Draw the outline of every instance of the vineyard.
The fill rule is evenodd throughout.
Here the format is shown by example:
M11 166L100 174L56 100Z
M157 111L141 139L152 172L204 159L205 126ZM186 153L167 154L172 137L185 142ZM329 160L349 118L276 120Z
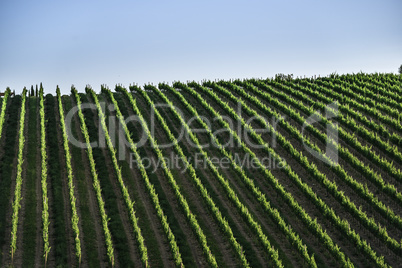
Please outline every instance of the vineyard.
M55 95L44 93L55 90L41 87L36 92L25 89L14 97L8 88L0 101L0 267L301 267L401 267L402 258L402 76L393 74L368 74L361 73L313 78L297 78L281 75L268 79L194 82L124 87L118 84L112 91L109 87L77 89L72 86L70 95L63 95L57 86Z

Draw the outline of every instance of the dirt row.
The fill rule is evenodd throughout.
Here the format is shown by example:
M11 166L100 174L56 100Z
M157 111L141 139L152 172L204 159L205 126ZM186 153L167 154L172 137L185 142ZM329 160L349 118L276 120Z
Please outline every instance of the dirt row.
M367 145L371 146L372 150L383 158L388 160L390 162L394 162L395 167L400 169L402 168L402 164L397 161L393 161L392 157L389 156L387 152L386 152L377 145L370 143L364 138L357 135L358 140L363 146L367 144ZM385 125L376 118L371 115L361 111L362 115L366 116L368 120L373 121L380 125ZM335 118L334 117L333 121L337 122L345 131L353 135L354 131L350 130L350 128ZM372 130L361 122L359 118L354 118L354 119L358 125L362 126L368 130L372 132ZM316 97L305 92L305 93L311 100L318 101ZM395 144L391 142L389 143L393 145L398 147L400 152L402 150L402 144ZM295 95L291 95L291 97L298 101L305 101ZM384 141L388 141L384 137L380 137ZM389 131L392 131L392 125L389 129ZM382 171L380 168L378 171L380 174ZM287 95L290 93L283 92ZM388 176L383 174L383 176L388 177ZM351 109L355 109L352 106ZM371 161L366 161L369 163Z
M11 259L10 247L11 243L11 233L12 227L11 222L13 210L12 205L15 195L16 180L17 172L17 162L18 152L19 148L18 143L20 127L19 127L22 99L17 110L18 112L18 121L13 123L17 125L16 129L15 146L13 149L13 153L14 157L12 163L9 167L3 167L7 169L11 169L10 176L9 178L3 177L1 178L2 184L6 181L10 180L10 186L9 199L7 204L5 218L6 220L4 228L5 229L1 251L2 249L2 261L1 266L6 266L12 264L13 262L20 265L22 260L21 256L20 251L16 251L14 260ZM23 217L19 216L17 231L17 246L21 247L22 235L22 229ZM20 203L21 206L19 215L23 215L24 203L23 197ZM29 112L26 110L27 114L26 114L24 130L24 135L26 134L27 118ZM22 198L26 192L23 185L21 191ZM27 151L25 146L23 153L25 157ZM24 172L26 164L23 163L23 172ZM5 134L2 134L2 139L4 139ZM14 105L12 102L10 105ZM8 193L4 193L5 196ZM16 101L15 99L12 101Z
M356 180L364 185L366 184L372 192L376 194L379 198L385 205L389 205L397 214L402 215L401 207L399 202L395 200L395 198L383 193L381 189L376 185L361 174L356 168L351 166L351 164L341 157L339 160L342 167ZM373 169L373 171L382 176L383 180L394 185L397 188L401 188L402 186L400 182L394 178L392 176L370 160L360 152L351 147L348 143L341 139L339 142L342 147L346 148L363 163ZM384 158L394 162L394 164L397 168L400 166L397 162L390 158L377 148L377 146L372 146L372 149ZM314 136L306 132L305 134L325 152L325 145ZM297 126L299 130L303 127L300 124L295 122L288 117L285 118L293 125ZM325 126L322 126L322 124L315 124L315 127L322 132L326 133ZM367 141L362 138L358 136L359 141L364 145L368 144L367 145L371 146ZM353 131L342 125L343 129L353 135ZM304 118L309 117L301 111L294 107ZM308 152L306 156L311 156ZM288 104L280 101L286 105L290 105ZM277 109L276 106L272 108ZM269 104L266 105L270 106Z
M351 164L341 157L340 157L339 161L341 166L346 170L349 175L350 175L359 182L366 186L366 183L368 187L385 205L389 205L393 209L395 213L401 215L401 207L399 203L392 197L385 193L383 193L379 187L369 180L364 177L358 170L351 166ZM342 187L341 190L345 187L350 189L350 186L346 186L345 182L341 180L336 180L338 176L331 171L320 161L315 158L309 153L305 150L304 146L300 146L301 151L322 170L326 173L327 177L331 179L335 179L337 184ZM359 152L352 148L342 140L340 140L340 144L351 152L355 155L366 164L368 160ZM317 144L321 149L325 151L324 145L316 137L312 135L308 135L311 141ZM292 126L296 126L299 130L303 127L300 124L289 118L287 120ZM384 174L383 178L388 182L389 180L389 174ZM327 131L318 124L318 128L322 133ZM250 103L248 104L262 114L264 113ZM353 190L349 189L352 197L357 195ZM297 110L301 115L307 117L304 113L299 110ZM282 126L278 126L281 133L283 132ZM274 109L278 108L270 106ZM367 202L363 201L364 205ZM356 200L353 197L352 200Z
M108 267L104 235L86 149L70 145L78 210L82 260L81 267ZM117 139L116 152L125 147L124 158L119 161L124 182L134 203L137 218L148 249L150 267L173 267L174 263L170 247L139 169L134 165L132 152L119 138L119 126L110 134ZM115 215L109 223L115 250L116 267L141 266L139 251L133 229L108 148L103 146L95 158L97 169L108 175L101 178L102 191L108 215ZM177 199L160 164L153 162L146 169L150 180L154 185L162 207L178 243L184 263L188 267L207 267L208 263L202 248ZM231 227L237 240L241 245L252 267L266 267L272 264L258 236L227 196L226 192L209 167L197 164L196 173ZM239 258L187 172L172 166L171 171L190 207L206 236L208 243L220 267L241 267ZM306 267L299 252L259 203L234 169L220 167L219 171L229 183L241 202L245 205L279 254L286 267ZM245 166L246 173L266 196L273 207L279 210L281 215L307 246L309 254L314 256L319 267L337 267L337 260L273 187L260 170ZM317 181L311 177L307 170L282 147L277 143L274 149L317 194L330 207L368 242L377 253L384 256L387 263L394 265L402 262L399 253L393 251L375 234L370 231ZM46 138L58 140L58 160L61 173L60 187L63 201L64 233L56 232L54 211L50 209L50 253L47 266L55 266L58 262L55 251L62 235L65 242L66 264L71 267L77 266L74 235L71 225L71 209L65 158L58 106L55 104L54 113L57 127L55 136ZM371 266L370 260L318 209L291 179L283 169L273 166L270 171L311 217L316 219L356 266ZM379 223L386 227L389 235L399 241L402 237L402 231L360 196L334 172L307 152L302 143L279 125L276 129L312 162L352 200ZM41 211L42 209L40 135L39 115L30 115L27 108L27 118L37 116L36 175L35 179L36 220L32 222L35 236L35 250L33 262L36 267L44 265ZM386 205L400 216L402 212L400 204L383 192L341 157L340 164L353 178L364 184ZM19 266L26 264L23 239L27 201L23 198L28 196L27 185L23 183L17 245L18 249L14 259L14 265ZM152 117L151 108L140 94L133 94L148 126L154 125L155 137L159 144L167 144L169 140L159 121ZM11 225L11 197L9 207L5 215L7 224L2 249L2 267L11 263L9 252ZM402 185L342 140L341 145L348 149L362 161L369 165L385 179L398 186ZM160 109L171 131L177 136L182 130L181 124L168 109ZM96 110L85 112L88 124L92 125L91 139L97 139L101 131ZM196 165L198 150L183 136L179 144L192 164ZM193 114L171 93L165 92L167 96L182 113L185 121L189 122ZM115 96L125 117L135 115L131 105L123 95L116 93ZM200 115L213 119L196 98L181 90L184 97L196 108ZM142 159L158 159L149 141L137 151ZM80 142L84 141L79 118L76 113L73 118L72 132ZM144 129L139 122L129 123L129 129L134 140L138 140ZM230 115L211 98L203 93L203 98L224 117ZM214 146L208 146L204 151L211 157L221 159L225 156ZM173 159L179 158L173 147L162 148L163 156ZM72 96L64 98L65 116L76 103ZM241 158L247 156L236 143L227 149ZM211 144L210 136L201 132L195 132L201 144ZM53 203L53 181L48 181L48 190L50 208ZM226 131L216 135L222 144L231 139ZM212 132L221 130L220 123L210 119ZM262 159L268 154L263 149L250 148ZM12 165L12 179L16 176L16 155L19 148L15 148L15 156ZM236 110L237 104L219 94L222 100ZM156 94L148 92L156 104L165 102ZM269 143L274 139L272 133L263 133L262 138ZM4 134L0 141L0 158L4 153L5 139ZM324 150L326 146L312 135L306 134ZM110 106L110 102L106 96L99 94L99 100ZM301 125L293 120L286 118L291 125L301 129ZM26 119L25 136L27 145L29 141L28 124ZM263 115L262 111L246 100L248 106ZM28 162L23 163L23 177L27 176ZM106 109L107 119L115 115L112 109ZM15 182L11 179L10 196L14 194ZM267 106L281 113L279 109L262 100ZM257 130L262 126L253 121L251 126ZM200 124L193 121L191 128L201 128ZM243 111L242 115L246 121L252 117ZM373 145L373 150L384 155L380 149ZM325 126L317 124L319 130L325 132ZM83 102L94 102L87 95ZM112 131L111 122L107 120L108 127ZM27 146L24 151L25 160L28 152ZM238 131L238 126L233 124L233 130ZM303 117L307 116L294 107ZM359 138L365 146L366 141ZM2 131L7 129L6 123ZM345 131L351 132L346 126Z
M318 193L322 193L320 195L324 200L328 200L326 204L331 204L331 208L332 207L338 202L333 200L327 199L322 197L324 196L325 198L328 194L325 189L322 189L322 187L319 187L316 182L312 181L311 180L311 184L309 181L309 185ZM297 162L293 163L289 162L293 168L294 165L294 170L297 170L297 173L299 173L300 177L304 179L309 177L307 173L303 172L303 169ZM292 144L296 146L297 149L303 151L303 147L300 143L300 141L297 141L290 137L289 136L288 134L279 128L279 132L284 133L286 138L291 141ZM275 149L283 157L288 161L290 156L285 152L283 152L279 151L282 150L277 146ZM321 170L324 170L324 173L328 174L328 169L324 167L321 164ZM343 215L342 207L338 209L335 209L335 211L339 211L340 215ZM384 255L387 254L388 256L388 251L386 248L382 251ZM269 135L265 137L265 140L269 141L271 140L269 136ZM348 218L351 223L351 226L359 226L357 225L352 225L353 221L352 221ZM390 234L394 235L394 233L390 232ZM348 195L351 191L349 189ZM222 110L222 114L226 114L223 112ZM356 200L353 197L352 200ZM368 239L369 242L372 239ZM303 154L306 155L305 151ZM336 182L339 183L339 180ZM311 158L310 161L312 160Z
M282 257L287 258L292 263L297 262L301 263L300 257L297 252L295 252L293 247L289 245L287 239L283 235L283 234L267 215L260 206L253 195L249 191L240 178L238 174L229 169L222 169L221 171L231 183L231 185L241 199L255 216L269 235L271 235L270 239L272 239L273 243L277 245L280 251L282 251ZM282 213L282 214L288 222L291 209L284 204L281 204L278 199L279 204L275 202L278 197L274 190L270 189L269 192L266 188L260 189L265 193L267 197L276 208L280 207L285 208L286 213ZM194 104L194 105L200 114L210 119L210 115L204 113L203 109L199 105L191 96L182 92L189 101ZM175 106L177 106L185 114L186 120L189 120L191 116L187 112L185 107L173 98L172 98ZM219 158L223 157L216 149L212 148L206 151L211 155ZM319 243L314 237L306 242L308 246L319 245ZM196 134L200 140L201 144L205 144L210 140L206 137L202 137L202 135ZM301 226L297 216L294 216L293 219L298 221L298 224L292 225L293 229L298 228L295 226ZM333 260L326 258L321 261L327 261L326 265L332 266L330 264ZM218 125L213 124L212 129L214 131L220 128ZM222 192L219 196L224 197L226 193ZM200 127L194 124L193 128L198 128ZM319 252L318 247L315 251ZM232 151L236 148L230 148ZM211 100L209 103L213 103Z
M173 171L177 181L182 188L183 193L187 196L187 201L189 202L194 214L196 215L202 227L205 226L204 230L207 234L207 239L212 242L209 245L217 247L215 254L217 253L222 256L218 258L218 264L221 258L222 262L221 266L232 265L239 261L224 234L221 232L218 224L211 212L207 207L196 187L189 177L189 173L179 169ZM163 131L162 127L156 119L153 121L155 124L155 136L160 144L168 144L169 142L166 135ZM136 97L137 101L147 121L150 122L150 118L149 105L145 103L142 97ZM176 120L166 114L165 111L161 111L165 116L172 132L176 132L179 127ZM212 196L220 195L223 192L217 194L216 191L217 183L209 181L208 186L212 188L213 192L208 189ZM166 157L178 157L171 147L163 150ZM238 229L241 230L241 221L239 221L239 215L232 212L231 219L235 221ZM223 210L230 212L236 209L230 204L223 203L220 199L220 203L222 202ZM206 180L214 177L210 174L212 173L207 174L197 174ZM181 144L182 148L187 152L190 150L187 144ZM155 99L155 103L160 103L159 100ZM243 230L242 236L247 237ZM259 256L259 261L262 261L261 256ZM186 154L187 158L192 155ZM235 218L232 214L237 215ZM255 247L256 252L258 251Z

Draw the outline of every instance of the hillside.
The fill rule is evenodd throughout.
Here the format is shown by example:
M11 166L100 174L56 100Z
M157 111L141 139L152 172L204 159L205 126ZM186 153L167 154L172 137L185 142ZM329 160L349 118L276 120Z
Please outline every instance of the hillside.
M359 74L311 78L294 78L282 75L272 79L256 79L229 81L210 81L138 86L92 89L89 85L83 94L72 88L70 95L46 94L54 90L40 88L37 96L26 90L20 95L10 96L10 89L0 101L0 266L97 267L171 267L175 266L220 267L399 267L402 262L402 93L402 76L391 74Z

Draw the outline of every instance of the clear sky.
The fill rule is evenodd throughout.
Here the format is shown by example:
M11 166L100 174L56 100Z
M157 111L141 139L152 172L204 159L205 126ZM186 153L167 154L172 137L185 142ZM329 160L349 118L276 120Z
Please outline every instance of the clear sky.
M246 1L206 0L201 1L119 0L112 1L92 0L0 0L0 92L8 86L20 93L24 86L28 87L42 82L46 92L53 93L58 84L64 93L69 93L72 83L81 92L88 83L98 92L101 84L106 84L112 89L117 82L127 86L131 83L139 84L190 80L271 77L278 73L293 74L297 76L327 75L331 73L384 72L396 72L402 63L402 0L368 0L364 1L344 0L311 0L307 1L289 0L250 0Z

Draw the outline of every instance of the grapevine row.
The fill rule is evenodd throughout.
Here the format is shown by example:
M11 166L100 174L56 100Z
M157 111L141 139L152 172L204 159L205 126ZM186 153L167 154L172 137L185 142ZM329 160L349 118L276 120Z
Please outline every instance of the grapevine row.
M364 81L369 82L375 85L386 88L386 90L393 92L401 92L402 94L402 88L401 90L398 86L399 75L396 75L392 73L381 73L383 74L377 73L368 74L362 73L359 73L355 74L346 74L335 77L337 78L344 81ZM324 76L322 79L325 80Z
M353 76L357 77L353 80L351 75L341 76L340 79L346 81L366 81L379 87L379 90L384 91L386 91L390 93L396 93L391 95L402 94L402 90L398 85L400 78L400 77L394 74L369 75L367 74L361 75L357 74Z
M22 199L21 192L23 179L22 178L22 169L24 149L25 140L24 135L25 120L26 108L26 89L24 88L22 95L22 99L20 117L19 131L18 154L17 170L15 191L14 194L14 199L12 205L12 219L11 242L10 246L11 250L11 257L12 261L16 250L18 221L19 221L19 210L21 207L20 203Z
M366 88L359 88L355 83L350 84L344 81L340 81L340 80L336 78L329 81L325 79L320 79L315 82L317 84L327 88L332 88L338 94L342 94L344 97L349 98L362 106L369 106L374 108L372 109L379 114L386 116L392 115L393 116L398 116L398 110L394 107L388 106L389 100L382 95L380 96L378 92L374 96L373 92L369 92Z
M331 122L324 117L318 114L323 123L329 124L329 125L337 130L341 138L351 146L358 151L359 151L375 163L393 175L400 180L402 180L402 174L401 170L395 168L393 164L386 159L381 157L371 149L368 145L364 146L359 142L355 136L351 134L346 131L341 127L336 126ZM301 104L297 101L282 92L277 91L268 86L262 82L253 80L252 83L256 84L255 85L264 89L268 92L272 92L273 94L286 100L286 102L290 103L307 114L307 115L311 115L315 113L312 107L307 107ZM390 151L396 150L395 148L391 148ZM274 101L278 103L277 99ZM275 85L281 85L276 83Z
M290 193L285 190L284 188L272 174L269 170L262 166L260 166L271 183L273 183L274 187L295 211L312 231L316 233L323 243L329 250L341 262L343 267L353 267L353 265L336 244L332 240L317 221L312 219L293 197ZM225 155L230 160L232 165L242 178L245 184L250 188L257 199L263 206L266 211L270 211L265 195L255 186L254 181L248 177L242 167L237 164L233 157L220 143L211 131L207 124L202 120L198 118L198 121L204 128L208 132L210 136L218 146L221 153ZM253 158L253 160L258 160L254 152L251 151L229 126L227 122L223 120L221 115L214 110L200 95L186 85L179 82L175 82L174 87L184 90L188 90L199 100L206 110L212 114L229 132L241 145L243 150ZM165 87L175 94L190 112L195 116L199 118L197 110L185 99L183 95L179 92L169 87ZM278 218L280 212L276 212L274 218ZM310 266L315 266L311 262ZM304 252L303 255L308 253ZM305 246L304 249L306 251Z
M81 244L79 226L78 228L79 219L76 206L76 199L74 191L75 186L74 185L74 181L72 168L71 161L71 157L69 145L69 140L67 134L64 117L64 112L61 97L60 90L57 86L56 91L58 101L60 121L63 139L63 144L66 161L66 165L68 181L69 194L72 214L71 219L72 228L75 236L74 241L75 239L75 253L79 263L81 263L82 254L81 249Z
M338 78L334 80L336 84L343 85L349 87L353 90L355 90L358 92L362 92L365 97L367 95L377 101L381 101L381 103L388 103L388 106L385 107L402 109L402 97L397 93L393 92L389 90L390 86L383 88L383 86L374 85L366 81L360 80L355 79L351 81L350 79L340 79ZM378 94L381 93L381 95ZM391 110L394 111L394 109Z
M128 129L123 116L120 111L117 102L113 102L116 110L116 114L122 127L123 127L126 137L131 149L134 154L140 170L142 177L143 178L147 189L149 193L154 204L155 209L160 220L163 228L167 236L171 250L172 250L173 256L176 266L180 267L184 267L179 248L175 237L171 229L167 220L167 217L164 213L162 208L160 204L159 198L152 183L150 181L147 174L144 166L141 160L141 157L138 152L136 144L132 141L131 135ZM130 99L131 105L135 104L135 99Z
M91 172L93 180L93 185L96 195L101 216L102 220L102 224L105 237L105 242L107 253L108 259L111 265L114 266L114 250L111 236L108 224L109 219L108 218L105 210L104 201L102 197L101 188L97 173L91 145L90 144L90 139L81 106L81 101L77 91L73 86L71 91L76 101L78 109L78 114L81 124L81 130L86 142L88 159L90 164Z
M325 175L321 173L317 173L315 176L324 186L328 188L333 196L338 199L340 203L347 207L350 210L367 226L374 231L386 241L396 250L399 251L401 247L398 242L388 236L386 232L385 228L381 228L376 224L374 220L367 217L366 213L357 208L353 202L346 196L338 191L336 183L328 180ZM392 221L399 223L402 221L399 216L394 214L392 210L387 209L378 199L373 198L373 194L366 189L347 174L345 170L339 165L331 165L332 168L360 193L364 195L369 200L372 205L384 210L387 216L392 215ZM269 128L269 127L265 120L254 110L250 109L242 100L233 96L230 92L223 88L211 83L207 83L209 87L221 92L236 102L240 102L245 110L256 118L265 128ZM304 138L296 128L289 127L289 124L287 127L291 134L302 140L322 154L322 153L318 147L313 145L308 139ZM312 168L306 163L302 163L308 170L312 171ZM260 103L260 107L265 111L269 109ZM322 155L328 162L332 162L327 156ZM244 90L237 88L237 92L241 92ZM236 87L232 85L232 89L236 90ZM286 125L286 123L282 120L282 125ZM258 101L254 98L251 98L256 102ZM282 136L277 138L282 139Z
M45 260L45 267L47 262L49 253L51 248L49 244L49 227L50 223L49 216L49 202L47 190L47 163L46 140L45 117L44 102L43 93L43 89L41 86L40 91L40 99L39 103L40 109L40 121L41 131L40 129L41 137L41 177L42 199L42 222L43 226L42 234L44 245L44 254L43 256Z
M9 97L10 93L10 91L8 87L5 93L4 97L2 101L2 105L0 115L0 138L1 138L3 126L5 119L5 112L7 105L7 101Z
M378 134L390 139L393 143L402 144L402 136L401 136L394 132L391 134L390 130L382 124L378 124L361 113L352 109L350 103L355 101L352 100L346 103L340 103L339 108L341 111L346 113L346 117L339 113L339 118L341 122L364 137L370 140L392 156L399 153L396 147L390 146L389 142L384 142ZM327 104L333 102L334 99L311 89L318 87L314 84L306 82L308 81L304 81L297 84L289 82L285 83L290 87L285 87L279 84L279 86L286 91L290 91L294 94L313 105L323 105L322 101ZM369 131L355 122L349 115L353 117L366 125L366 126L375 131L375 134ZM303 92L307 92L322 102L315 102L309 98L306 98ZM306 88L300 85L301 84L308 86Z
M99 118L102 128L104 132L108 147L112 160L113 164L124 199L129 212L131 221L140 251L141 259L142 262L145 267L149 267L148 260L148 256L147 249L144 243L144 239L141 233L141 229L138 225L138 220L135 214L134 204L125 185L117 159L115 150L108 132L107 127L105 121L105 116L99 103L98 98L93 90L87 87L86 90L87 94L91 95L92 98L97 106Z
M350 199L341 192L337 191L337 185L333 182L329 181L326 176L317 170L315 165L309 163L307 159L299 156L299 160L307 170L313 173L314 177L326 187L327 187L335 198L336 198L350 210L367 226L376 233L391 246L391 248L398 252L401 250L401 245L396 241L388 236L386 229L377 225L373 219L369 219L365 213L361 209L357 209L354 203L350 201ZM377 199L373 199L373 194L371 193L360 184L356 182L342 169L340 165L334 165L333 169L350 184L359 190L360 194L366 192L366 197L371 203L384 211L387 216L392 215L392 221L396 222L400 224L401 220L399 216L394 214L379 201ZM247 110L258 119L266 127L268 127L267 123L253 110L249 109L242 100L236 98L230 94L227 90L225 95L231 97L236 101L240 101ZM220 91L224 91L226 90L211 83L206 83L211 87ZM300 133L295 128L291 133L302 138ZM290 143L281 144L286 148ZM283 138L277 134L280 141Z
M151 146L161 162L161 165L176 195L179 201L179 203L184 211L186 216L189 223L196 235L207 258L209 264L214 267L217 267L215 256L211 252L205 235L203 231L199 225L198 221L195 216L191 211L189 207L188 203L186 199L181 192L180 188L167 165L159 146L154 138L151 134L147 125L144 119L135 102L130 102L132 105L135 113L138 117L151 143Z
M375 104L371 99L362 97L362 96L356 97L363 102L368 102L371 104L362 104L354 99L346 97L339 93L334 90L329 89L325 87L328 87L334 89L328 82L324 81L316 80L316 85L314 84L313 88L314 88L322 93L328 94L328 95L338 99L342 100L343 103L347 103L354 107L359 109L375 117L382 122L387 124L393 127L400 132L402 132L402 127L400 123L397 119L390 117L379 112L374 106L380 107L385 105L379 103ZM342 88L344 92L350 92L350 88L349 90Z
M391 133L385 126L376 123L369 120L363 115L351 109L350 107L354 107L360 110L369 110L371 115L373 115L377 118L382 122L387 121L392 123L387 123L390 125L401 131L401 127L399 121L386 115L381 114L373 107L378 106L383 104L377 102L376 104L369 104L371 108L367 105L363 105L359 103L352 99L343 96L335 92L331 92L332 98L325 95L320 92L316 90L324 87L315 85L317 84L309 83L306 81L302 81L301 84L309 87L310 88L315 88L315 91L309 90L316 98L321 99L332 102L335 97L342 100L343 105L347 110L348 114L354 115L358 120L363 121L365 124L381 130L380 134L384 135L386 137L390 137L392 141L396 143L401 144L402 136L395 132ZM369 139L376 144L379 145L388 152L392 150L392 148L386 148L389 146L385 146L381 143L384 143L378 136L373 134L367 135L367 130L361 127L356 129L360 134ZM300 85L295 85L290 83L291 85L301 89L303 91L307 90L304 88L300 88ZM401 115L397 110L394 114L398 119ZM352 123L352 126L349 122L345 122L349 127L356 128ZM319 84L320 80L315 83Z
M385 182L380 175L376 173L369 167L365 165L348 150L339 144L335 144L340 155L351 164L354 166L368 178L377 185L385 192L389 194L402 203L402 196L396 189L394 185ZM389 209L382 204L379 203L378 199L373 196L365 187L349 177L341 168L342 167L332 167L341 177L346 178L346 181L355 189L368 200L372 200L375 205L384 215L389 216L402 227L402 222L400 218L396 218L393 213L389 214ZM252 92L267 100L272 104L278 107L282 111L301 124L304 124L306 120L297 112L288 106L271 97L267 92L263 92L247 83L242 83L239 81L234 82L243 86ZM325 143L330 142L326 134L321 132L316 128L310 124L306 126L315 136ZM262 88L267 87L263 83L254 81L255 85ZM296 105L298 104L295 100L288 98L289 101ZM325 117L318 115L321 119L328 122ZM265 111L270 112L269 108L263 108ZM259 104L254 100L256 104L262 107L265 105ZM242 95L243 90L236 90ZM313 146L317 151L319 150L317 146ZM247 96L247 98L253 98ZM289 89L293 91L296 90Z
M303 190L303 192L307 194L323 212L325 216L329 217L344 233L356 243L358 247L362 249L378 266L387 266L384 261L384 256L378 257L376 253L371 248L366 241L361 239L359 235L352 229L350 227L349 223L345 220L341 220L339 216L336 215L332 208L325 204L307 184L302 182L300 178L292 169L288 164L284 168L287 173ZM245 128L258 143L264 147L270 155L274 156L278 162L283 162L282 158L262 140L261 136L256 133L244 120L241 116L237 115L233 109L226 103L221 100L217 95L217 94L195 83L188 84L195 87L210 96L235 119L240 121ZM324 177L326 176L319 172L316 166L309 163L306 157L296 150L294 148L286 139L271 126L270 127L270 131L275 134L281 144L284 148L289 150L291 155L298 159L301 164L306 165L311 174L317 177ZM268 172L261 163L258 158L253 159L263 171L267 174ZM197 98L202 99L201 95L197 92L189 88L189 91L193 91ZM235 132L234 135L238 135Z
M340 114L338 114L339 121L343 123L348 126L351 130L355 131L375 144L386 152L387 152L390 157L401 162L402 162L402 155L398 150L397 146L392 146L387 142L382 141L380 137L375 133L371 132L359 125L357 125L353 119L348 117L346 118ZM294 89L287 87L282 86L278 86L283 90L289 92L298 96L304 100L309 101L309 99L302 91L312 92L307 88L298 86ZM374 174L375 176L373 178L373 171L372 174L365 174L373 180L378 180L381 182L382 180L378 174ZM315 135L317 136L323 141L325 141L325 135L321 134L318 130L313 130ZM377 164L386 160L381 159L378 155L371 153L371 158L377 159ZM383 163L388 166L394 170L393 174L397 176L402 172L397 172L396 168L393 168L392 163ZM363 164L361 163L358 168L359 170L368 172L369 168L362 168ZM308 102L315 104L321 108L325 108L325 104L314 102ZM362 148L361 144L355 144L354 148ZM370 153L366 151L371 151L369 147L365 147L366 154ZM315 97L323 96L317 93L313 93ZM296 105L302 109L295 101L291 102ZM259 83L258 85L264 86L263 84ZM312 110L310 109L309 113L312 113ZM400 196L397 198L401 201ZM319 137L319 136L323 136L324 138ZM325 118L321 119L325 121ZM346 132L342 130L342 133ZM397 137L396 135L391 137ZM381 186L384 183L380 183ZM342 110L342 104L341 107Z
M340 110L345 111L347 114L352 116L385 137L389 137L392 142L400 144L402 140L402 136L395 132L392 133L388 128L369 119L364 115L352 109L353 107L362 110L371 110L372 115L377 109L364 106L354 100L315 84L305 81L301 81L297 84L289 82L285 83L290 87L287 87L277 83L271 83L271 84L287 91L291 90L302 99L312 101L301 92L305 92L326 103L332 102L335 100L341 101ZM345 118L344 116L340 115L341 122L378 146L392 157L400 158L402 156L398 151L396 146L391 146L388 141L383 141L377 133L373 133L369 131L364 127L357 124L353 119L348 116ZM380 114L374 115L382 121L388 120L393 122L393 127L398 126L398 122L394 119ZM329 92L331 97L326 96L322 91ZM293 86L296 90L289 88ZM315 82L320 84L320 81Z
M185 165L191 176L191 178L196 185L200 193L209 207L220 226L228 237L232 246L241 259L243 267L248 267L250 266L248 262L241 246L236 239L233 234L233 232L228 222L222 215L220 211L197 175L195 170L192 164L190 164L183 152L182 148L179 144L171 131L168 126L165 119L164 119L156 108L153 101L149 97L145 90L141 90L131 86L130 90L136 90L141 93L146 100L148 104L150 104L156 115L158 119L170 140L174 145L176 151ZM199 143L193 135L187 124L183 124L189 134L193 139L198 148L200 148ZM180 115L178 119L182 122L184 122ZM173 109L172 103L168 103L172 109Z
M259 201L271 218L273 218L276 223L290 241L300 253L307 263L312 267L316 267L314 257L309 255L306 249L306 246L296 232L292 230L290 225L287 224L281 216L278 210L272 207L270 203L266 198L266 197L254 184L248 177L245 177L245 182L252 190L254 195ZM202 148L197 138L183 119L178 113L174 111L176 118L178 118L189 134L192 140L197 146L198 150L201 152L215 174L227 192L228 196L241 212L247 209L238 199L234 191L220 173L210 160L209 156ZM229 156L226 150L219 142L208 127L206 126L197 113L195 113L198 122L204 125L207 132L214 141L214 142L225 156ZM158 91L154 88L155 91L174 109L173 105L162 92ZM161 84L159 86L160 89L169 89L169 85ZM241 169L234 161L232 161L232 165ZM245 218L249 218L247 214ZM190 109L191 107L186 107Z

